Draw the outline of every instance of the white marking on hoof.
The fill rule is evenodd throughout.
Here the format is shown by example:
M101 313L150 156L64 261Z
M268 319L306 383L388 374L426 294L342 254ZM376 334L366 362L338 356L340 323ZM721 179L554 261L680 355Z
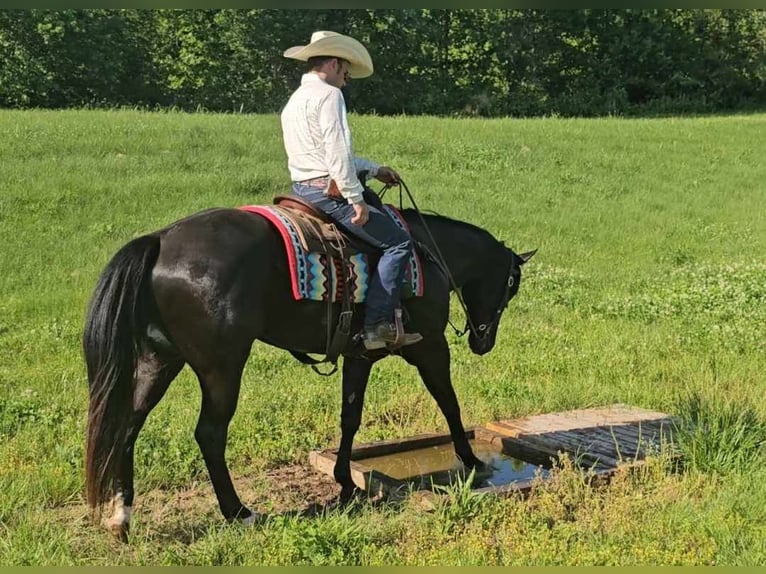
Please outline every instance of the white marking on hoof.
M242 522L244 526L251 526L255 525L258 520L259 517L256 513L252 513L251 515L243 519Z
M112 516L105 520L104 523L106 527L113 531L120 531L127 528L131 519L132 511L132 507L124 504L123 494L120 492L111 499L110 505L113 510Z

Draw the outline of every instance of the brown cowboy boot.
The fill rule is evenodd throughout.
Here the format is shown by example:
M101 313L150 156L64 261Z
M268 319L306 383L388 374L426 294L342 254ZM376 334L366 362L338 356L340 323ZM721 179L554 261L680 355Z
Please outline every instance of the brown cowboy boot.
M416 343L423 339L422 335L418 333L403 333L399 341L395 323L381 323L370 329L365 329L364 340L364 345L367 350L373 350L385 348L395 348Z
M390 349L395 349L421 341L424 338L418 333L405 333L403 325L401 308L395 309L395 319L394 323L381 323L370 329L365 329L364 342L365 348L368 350L380 349L386 347Z

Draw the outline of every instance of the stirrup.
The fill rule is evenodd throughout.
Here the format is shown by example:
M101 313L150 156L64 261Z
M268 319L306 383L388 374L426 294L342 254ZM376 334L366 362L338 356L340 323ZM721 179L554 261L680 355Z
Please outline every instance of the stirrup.
M390 345L387 347L391 349L396 349L400 348L403 344L405 339L405 335L402 316L402 309L399 307L397 307L394 312L394 322L396 329L396 337L394 342Z

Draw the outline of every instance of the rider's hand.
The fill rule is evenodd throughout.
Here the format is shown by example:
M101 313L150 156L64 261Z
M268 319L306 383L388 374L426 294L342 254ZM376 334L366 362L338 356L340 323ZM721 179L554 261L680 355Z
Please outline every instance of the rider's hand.
M399 183L400 177L398 173L390 167L386 166L380 166L375 177L380 181L386 184L390 185L394 185Z
M368 205L364 202L352 204L355 214L353 218L352 216L351 223L354 225L362 226L368 222L369 218L369 209Z

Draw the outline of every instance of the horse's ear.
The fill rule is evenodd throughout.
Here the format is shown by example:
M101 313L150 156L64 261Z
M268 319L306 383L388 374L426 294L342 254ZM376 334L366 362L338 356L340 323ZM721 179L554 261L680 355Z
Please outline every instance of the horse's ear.
M536 253L538 249L534 249L534 250L520 254L517 256L522 260L521 264L523 264L530 260Z

